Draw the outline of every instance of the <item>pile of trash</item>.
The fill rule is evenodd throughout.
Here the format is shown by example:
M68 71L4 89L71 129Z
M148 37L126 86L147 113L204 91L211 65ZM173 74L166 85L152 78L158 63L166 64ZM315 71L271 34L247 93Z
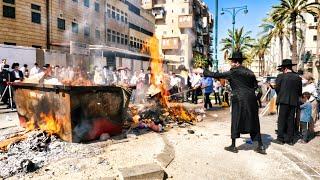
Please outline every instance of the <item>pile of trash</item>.
M167 129L175 126L180 127L186 127L194 124L194 123L202 121L204 116L205 116L205 112L198 109L192 110L188 110L180 104L178 105L176 104L168 107L162 106L158 106L160 105L156 103L147 104L138 106L139 105L134 105L129 107L129 114L132 118L131 120L131 124L127 125L131 128L144 129L148 129L157 132L162 132Z

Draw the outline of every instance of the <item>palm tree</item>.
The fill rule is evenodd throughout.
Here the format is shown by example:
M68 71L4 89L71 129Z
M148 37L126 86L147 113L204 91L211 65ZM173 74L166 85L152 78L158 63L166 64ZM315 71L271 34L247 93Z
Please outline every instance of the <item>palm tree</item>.
M298 63L297 44L297 20L300 19L304 21L303 13L304 14L310 14L315 15L319 13L320 3L317 2L309 3L305 0L280 0L280 5L274 6L273 5L274 12L272 17L275 21L279 21L283 24L287 24L287 23L291 24L291 28L292 44L291 48L292 50L292 59L293 63Z
M281 61L283 58L283 40L285 36L286 32L285 25L279 21L276 21L276 20L272 18L274 12L272 12L269 16L269 17L264 19L262 24L259 26L264 29L263 30L261 34L264 36L267 36L267 41L265 41L269 44L271 43L272 39L276 39L279 38L280 56Z
M269 51L269 45L268 41L270 41L269 36L263 36L260 38L254 43L252 48L251 49L250 53L251 55L249 56L253 58L258 57L259 59L259 76L262 75L264 75L265 71L265 56Z
M245 32L243 27L239 29L235 29L234 36L232 30L229 29L228 32L228 37L221 40L222 45L223 43L223 48L220 50L227 52L240 51L245 52L249 50L252 45L253 40L250 36L251 31Z

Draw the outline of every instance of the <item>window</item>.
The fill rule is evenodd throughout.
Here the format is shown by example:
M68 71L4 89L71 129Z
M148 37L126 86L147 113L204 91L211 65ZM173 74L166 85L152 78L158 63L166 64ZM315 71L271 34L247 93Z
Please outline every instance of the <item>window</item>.
M35 23L41 24L41 6L33 4L31 4L31 21Z
M89 7L89 3L90 5L89 0L84 0L84 5L85 7Z
M109 28L107 31L107 41L111 42L109 41L111 41L111 35L112 37L111 33L111 30Z
M129 36L125 35L125 45L128 45L128 37Z
M174 19L172 19L172 23L174 23Z
M125 23L123 22L125 22L124 17L124 13L125 12L121 11L121 22Z
M100 7L99 3L95 2L95 11L98 12L100 11Z
M112 7L112 18L115 19L116 19L115 8L116 7Z
M15 0L3 0L4 3L13 4L14 5L15 4Z
M182 8L182 11L180 12L185 13L185 8Z
M58 29L65 30L65 20L60 18L57 18L57 23Z
M108 3L107 8L107 13L109 18L111 18L111 7Z
M71 0L74 2L78 2L78 0Z
M41 11L41 6L35 4L31 4L31 8L32 10Z
M119 21L120 21L120 11L121 10L117 9L116 20Z
M133 37L130 37L130 47L133 47Z
M37 45L32 45L32 47L39 49L43 48L42 47Z
M136 43L137 39L135 37L134 40L134 45L133 45L136 49L137 45L137 41Z
M317 41L317 35L314 35L313 37L313 41Z
M318 17L315 16L314 18L314 22L318 22Z
M16 43L6 42L4 42L5 45L9 45L16 46Z
M79 31L78 24L74 22L72 22L72 32L77 34Z
M11 5L3 5L3 17L12 18L14 19L15 17L15 7ZM6 2L5 0L3 1ZM14 0L13 2L14 5ZM12 4L12 3L8 3L11 4Z
M112 31L112 42L116 42L116 32L114 31Z
M124 42L124 34L121 34L121 43L123 46Z
M121 33L117 32L117 43L121 44L120 43L120 37L121 39L120 35L120 34Z
M87 24L84 28L84 36L85 36L89 37L90 35L90 28Z
M32 22L36 23L41 24L41 14L37 12L31 12L31 14Z
M125 13L125 23L127 24L128 23L127 18L127 13Z
M134 5L127 1L126 2L127 6L128 4L129 10L130 11L140 16L140 9Z
M100 31L98 30L96 30L95 35L96 33L96 38L99 39L100 39Z

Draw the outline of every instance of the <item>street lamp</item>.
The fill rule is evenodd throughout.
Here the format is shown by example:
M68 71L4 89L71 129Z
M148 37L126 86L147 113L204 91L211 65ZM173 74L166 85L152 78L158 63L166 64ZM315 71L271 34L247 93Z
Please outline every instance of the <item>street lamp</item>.
M232 23L233 27L232 31L233 35L232 33L233 47L234 45L234 37L235 29L236 15L241 11L243 11L245 15L246 13L247 15L248 11L247 6L243 6L239 7L225 8L222 8L221 13L221 15L224 15L226 12L231 14L232 16Z

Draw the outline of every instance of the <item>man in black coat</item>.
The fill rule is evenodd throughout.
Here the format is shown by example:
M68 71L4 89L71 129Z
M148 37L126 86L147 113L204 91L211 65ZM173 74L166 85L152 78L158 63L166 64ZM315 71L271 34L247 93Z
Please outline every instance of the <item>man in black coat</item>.
M279 75L276 80L276 86L277 100L276 102L279 108L278 125L278 129L277 138L273 143L281 144L288 143L289 145L293 145L294 135L294 125L297 107L299 107L299 98L302 94L302 80L297 73L293 72L292 67L297 64L292 64L292 59L284 59L281 66L278 66L283 69L283 73Z
M255 94L255 90L257 87L257 81L255 76L253 72L242 65L243 60L245 60L241 52L234 52L229 60L231 60L231 65L232 67L229 71L221 73L214 73L207 70L204 71L204 76L208 77L219 78L227 79L230 83L231 89L232 89L231 102L232 111L231 116L231 134L232 142L231 146L225 147L225 150L232 152L237 153L238 151L235 144L236 142L236 138L240 138L240 134L250 134L252 141L258 141L258 146L255 151L262 154L266 154L265 148L263 145L260 132L260 125L258 113L258 107L257 98Z
M12 66L13 71L11 71L10 76L10 82L13 82L17 80L22 81L24 78L23 72L20 70L19 69L19 63L13 63Z

